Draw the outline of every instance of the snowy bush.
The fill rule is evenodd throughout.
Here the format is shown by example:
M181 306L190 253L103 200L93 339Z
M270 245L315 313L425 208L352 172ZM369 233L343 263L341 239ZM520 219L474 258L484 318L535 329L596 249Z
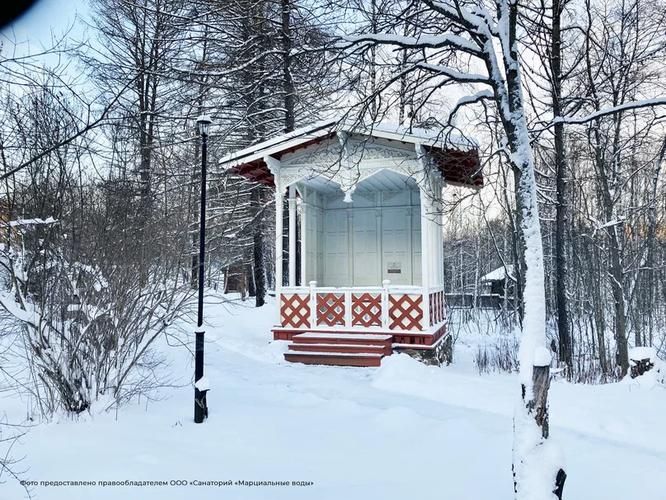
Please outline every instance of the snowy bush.
M162 383L157 372L162 360L152 350L152 344L175 321L189 312L192 294L189 283L179 279L183 253L188 249L187 232L171 226L158 224L141 228L144 221L133 215L139 211L132 190L113 185L107 188L112 193L102 198L91 192L78 212L61 214L57 217L14 221L9 241L0 254L1 277L0 308L14 329L11 356L15 365L9 377L20 378L20 391L29 392L36 411L43 415L49 415L59 410L75 414L85 411L99 398L120 404L137 394L146 393ZM53 196L69 197L67 191L50 191L51 186L45 181L32 187L35 191L22 198L31 202L23 210L33 212L38 211L38 201Z
M502 310L488 309L451 309L449 313L449 323L453 338L457 345L456 349L465 347L471 350L477 370L481 373L486 373L494 371L513 372L518 369L518 350L519 342L516 332L516 326L512 316Z
M518 351L519 343L516 337L503 336L495 339L490 339L488 343L478 346L475 355L475 363L479 373L487 373L492 371L505 372L514 372L518 370Z
M122 402L138 392L146 392L151 384L158 384L153 374L162 361L151 354L150 347L154 340L187 311L190 294L179 285L163 279L157 266L150 270L145 281L138 280L136 268L115 266L106 276L98 268L70 262L52 255L47 273L38 273L39 290L34 288L35 278L29 275L21 276L22 260L14 261L5 292L0 295L0 304L20 326L19 330L22 341L13 344L13 354L23 359L30 368L31 379L28 384L42 414L49 414L59 409L74 413L85 411L101 395L110 394L116 402Z

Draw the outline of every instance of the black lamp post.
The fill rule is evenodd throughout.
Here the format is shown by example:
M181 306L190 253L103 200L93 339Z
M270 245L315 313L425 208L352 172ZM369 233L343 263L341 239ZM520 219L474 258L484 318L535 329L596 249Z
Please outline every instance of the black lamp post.
M197 127L202 140L201 159L201 186L199 240L198 277L198 296L197 327L195 331L196 340L195 347L195 370L194 419L195 423L202 423L208 415L207 398L208 387L203 378L204 372L204 343L203 312L204 286L205 240L206 198L207 140L211 118L206 115L201 115L197 120Z

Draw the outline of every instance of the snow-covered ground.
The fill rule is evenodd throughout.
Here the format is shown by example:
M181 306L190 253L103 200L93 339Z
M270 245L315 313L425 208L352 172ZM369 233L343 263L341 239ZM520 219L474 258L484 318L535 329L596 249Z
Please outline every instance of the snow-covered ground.
M36 486L30 491L37 500L120 499L136 500L205 499L397 499L508 500L512 498L511 459L513 405L518 391L517 375L478 375L471 362L474 343L460 337L457 346L457 362L445 368L424 366L404 355L386 357L381 368L338 368L290 364L282 361L283 342L271 342L269 330L276 313L272 304L259 310L240 303L232 307L216 304L207 305L206 373L212 388L209 396L210 418L204 425L192 424L191 355L183 348L168 348L173 379L181 386L162 389L159 400L126 406L117 413L88 413L75 422L63 417L34 426L12 451L14 457L25 456L19 467L27 470L25 479L36 481L264 481L302 481L313 485L289 486ZM551 395L551 433L565 451L567 467L566 498L586 500L666 499L666 428L666 390L658 384L627 382L602 386L574 385L555 381ZM25 416L26 401L0 394L0 411L15 423ZM0 500L19 500L26 496L15 484L0 484Z

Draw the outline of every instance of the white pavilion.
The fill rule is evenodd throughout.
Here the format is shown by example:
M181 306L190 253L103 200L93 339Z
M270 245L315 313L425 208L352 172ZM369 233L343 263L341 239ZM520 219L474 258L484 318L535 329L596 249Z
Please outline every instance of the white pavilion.
M448 184L479 189L483 183L477 147L471 140L414 129L408 132L396 127L375 126L370 129L348 126L336 120L328 120L311 125L231 154L220 161L221 166L249 179L275 188L276 218L276 298L280 314L272 331L274 339L291 342L284 358L294 362L362 366L378 366L384 356L401 349L433 349L446 337L446 317L444 296L442 227L446 222L443 217L441 203ZM287 218L283 209L285 198L288 202Z

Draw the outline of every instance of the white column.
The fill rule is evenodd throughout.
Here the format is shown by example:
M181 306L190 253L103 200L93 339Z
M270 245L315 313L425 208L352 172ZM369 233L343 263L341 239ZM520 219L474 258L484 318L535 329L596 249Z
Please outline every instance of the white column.
M354 259L353 236L353 208L349 206L345 209L346 215L346 221L347 227L346 231L347 237L347 269L346 273L347 277L347 281L346 286L354 286Z
M427 209L428 222L430 226L429 233L429 241L430 253L429 270L430 274L429 281L429 286L432 287L439 285L439 279L437 276L438 265L437 261L438 257L438 234L439 228L437 225L434 212L435 208L434 204L431 199Z
M275 237L275 288L278 313L278 324L281 324L281 318L280 303L283 274L283 237L283 194L280 187L280 183L276 179L275 202L275 213L276 217L275 226L276 230Z
M432 253L430 232L431 228L428 211L429 200L427 192L422 187L420 190L420 205L421 227L421 266L423 295L422 304L424 315L423 313L422 327L425 331L429 326L429 296L428 291L430 284L430 269L431 253Z
M444 185L441 179L439 180L437 192L439 196L436 206L438 213L434 220L436 221L438 230L437 231L437 236L436 240L437 250L437 282L439 286L443 287L444 283L443 246L444 215L443 212L443 199L442 201Z
M289 186L288 199L289 208L288 235L289 244L288 248L289 268L289 286L292 287L296 286L296 250L297 246L296 227L297 222L296 217L297 202L296 195L296 189L293 185Z
M383 222L382 217L381 199L378 199L379 207L375 208L376 224L376 246L378 253L376 261L377 270L378 274L378 280L383 281L384 272L382 258L383 251L382 240L382 226ZM376 195L381 196L381 192ZM411 240L411 234L410 236L410 242Z
M275 224L275 288L277 308L277 324L281 326L281 293L283 274L283 241L282 237L283 233L283 210L284 192L282 187L281 172L281 164L279 160L267 154L263 159L272 174L274 178L275 192L275 215L276 219Z
M302 188L301 213L301 237L300 252L301 258L300 267L301 285L304 286L308 283L306 274L307 268L307 233L308 229L307 225L308 213L308 203L306 202L307 196L307 189L304 185Z
M437 259L436 268L437 276L436 281L438 286L443 286L443 233L442 216L438 215L435 220L437 221L435 226L437 230L437 236L435 240L435 244L437 245Z

